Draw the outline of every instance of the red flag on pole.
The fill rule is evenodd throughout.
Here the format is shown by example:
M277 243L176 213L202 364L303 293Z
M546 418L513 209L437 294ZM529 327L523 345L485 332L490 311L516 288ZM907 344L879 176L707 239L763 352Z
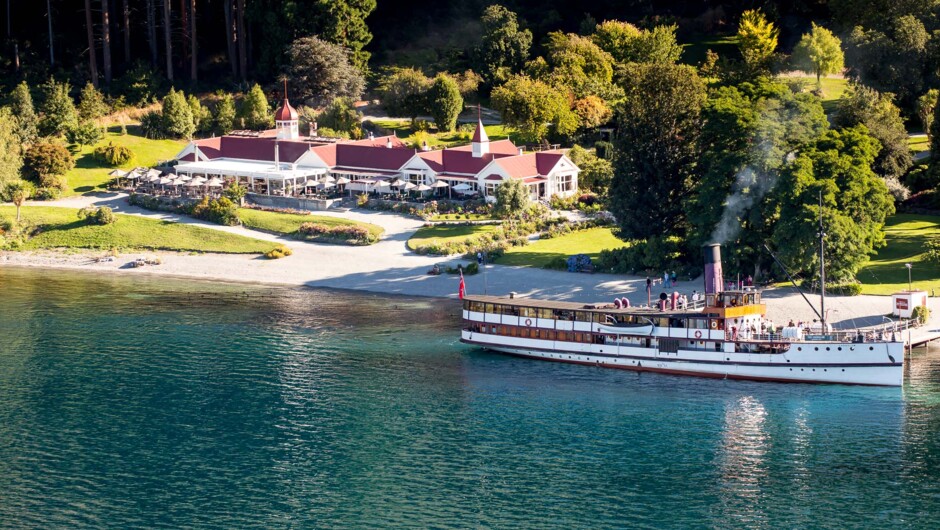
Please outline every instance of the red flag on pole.
M459 288L458 293L459 299L463 299L465 296L465 283L462 271L460 271L460 277Z

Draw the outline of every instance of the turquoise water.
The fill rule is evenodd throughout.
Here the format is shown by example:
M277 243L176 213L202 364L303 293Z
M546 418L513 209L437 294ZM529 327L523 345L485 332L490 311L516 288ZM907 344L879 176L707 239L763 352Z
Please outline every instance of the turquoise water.
M641 374L518 359L469 349L456 341L460 309L452 302L327 291L281 289L0 268L0 528L327 528L331 527L670 528L837 528L854 527L937 528L940 519L940 352L916 351L904 389L767 384Z

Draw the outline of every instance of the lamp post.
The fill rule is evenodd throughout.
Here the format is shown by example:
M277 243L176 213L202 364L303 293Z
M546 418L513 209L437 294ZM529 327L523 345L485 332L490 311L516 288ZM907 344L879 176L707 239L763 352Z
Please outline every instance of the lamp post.
M908 271L909 281L909 292L913 291L912 290L911 273L912 267L912 263L905 263L905 267L906 267Z

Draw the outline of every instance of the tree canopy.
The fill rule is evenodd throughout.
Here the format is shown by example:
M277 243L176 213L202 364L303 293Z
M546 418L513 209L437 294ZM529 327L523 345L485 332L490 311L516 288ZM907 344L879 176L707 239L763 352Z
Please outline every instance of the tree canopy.
M340 96L357 100L362 94L365 87L365 78L355 62L357 55L341 45L326 41L314 36L310 36L294 40L289 49L291 89L297 94L299 100L317 106L324 106Z
M447 75L439 74L434 80L428 91L427 99L430 111L435 123L440 131L451 131L455 129L458 116L463 109L463 100L457 82Z
M795 48L793 55L797 65L815 74L817 78L817 87L821 86L821 76L840 72L844 65L844 55L841 45L841 40L829 30L813 23L811 31L803 36Z
M884 177L900 177L909 169L913 162L911 152L907 142L908 136L898 107L894 104L892 95L880 93L876 90L855 84L848 88L838 102L838 108L833 122L840 127L851 127L857 125L865 125L871 135L881 143L880 152L876 158L874 168L877 173Z
M760 10L746 10L741 16L736 37L738 46L746 64L753 69L761 71L768 70L778 43L779 31L765 16Z
M650 29L639 29L629 23L615 20L608 20L597 25L592 38L599 47L610 54L618 64L635 63L646 63L671 64L678 61L682 53L682 48L676 40L676 25L660 25Z
M567 97L557 89L541 81L534 80L526 76L515 76L494 90L491 97L493 107L499 111L505 124L517 129L524 138L531 141L539 141L549 134L549 126L553 126L555 132L562 135L571 134L577 127L577 117L569 108Z
M494 84L507 80L511 75L520 71L528 57L533 38L531 31L520 26L516 13L498 4L494 4L486 8L481 19L482 27L482 36L480 44L475 53L477 68L487 83Z

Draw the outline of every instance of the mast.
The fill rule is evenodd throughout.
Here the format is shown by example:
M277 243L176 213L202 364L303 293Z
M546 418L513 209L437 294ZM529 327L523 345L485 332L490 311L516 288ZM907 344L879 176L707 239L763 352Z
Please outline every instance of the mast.
M826 289L825 284L826 280L825 271L825 260L824 256L825 246L825 236L822 213L823 207L823 196L821 188L819 194L819 233L820 255L820 276L821 290L820 294L821 298L821 316L822 334L826 334L827 330L826 325L826 316L825 301Z

